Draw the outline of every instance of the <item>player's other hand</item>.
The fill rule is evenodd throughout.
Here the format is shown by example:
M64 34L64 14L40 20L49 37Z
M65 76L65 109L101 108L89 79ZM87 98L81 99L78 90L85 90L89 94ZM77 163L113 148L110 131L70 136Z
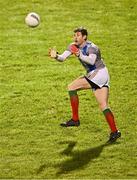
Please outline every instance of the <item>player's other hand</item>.
M56 58L57 56L57 52L55 48L50 48L49 51L49 56L52 58Z
M70 47L70 49L71 53L77 56L79 56L80 52L78 47L76 46L78 45L72 44Z

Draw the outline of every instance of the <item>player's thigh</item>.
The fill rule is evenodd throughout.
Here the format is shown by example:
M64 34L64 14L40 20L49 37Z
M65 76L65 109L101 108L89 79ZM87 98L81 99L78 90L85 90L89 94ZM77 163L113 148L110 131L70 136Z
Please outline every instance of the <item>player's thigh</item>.
M92 87L90 85L84 77L80 77L78 78L68 85L68 89L69 91L72 90L80 90L85 89L89 89Z
M94 91L94 95L95 95L97 101L101 107L102 109L104 107L105 109L105 105L106 107L108 103L109 89L110 88L104 87L100 88L102 89L98 89Z

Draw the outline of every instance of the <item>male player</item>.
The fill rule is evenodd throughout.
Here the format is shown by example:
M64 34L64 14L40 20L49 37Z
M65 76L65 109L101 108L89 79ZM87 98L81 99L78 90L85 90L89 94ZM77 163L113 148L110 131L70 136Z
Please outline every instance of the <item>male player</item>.
M62 53L64 54L58 54L55 49L50 48L49 53L50 57L62 62L66 59L71 55L73 54L75 55L86 70L86 75L78 78L68 85L68 90L70 98L71 105L72 111L72 117L69 121L62 123L61 122L61 126L66 127L75 126L79 126L80 124L78 109L79 105L79 100L78 96L77 91L80 90L92 89L100 108L104 115L109 125L111 131L109 139L109 142L115 142L121 135L116 126L114 116L112 112L108 106L109 84L109 74L107 69L101 57L101 53L99 48L92 42L87 40L88 34L87 30L85 28L81 27L74 30L74 42L69 45L67 49Z

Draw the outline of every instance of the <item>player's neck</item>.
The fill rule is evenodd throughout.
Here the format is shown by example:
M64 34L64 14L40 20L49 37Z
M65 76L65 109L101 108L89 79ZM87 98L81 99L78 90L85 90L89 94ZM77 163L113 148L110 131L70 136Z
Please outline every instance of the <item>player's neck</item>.
M86 42L87 41L85 41L81 43L79 47L81 48L85 46Z

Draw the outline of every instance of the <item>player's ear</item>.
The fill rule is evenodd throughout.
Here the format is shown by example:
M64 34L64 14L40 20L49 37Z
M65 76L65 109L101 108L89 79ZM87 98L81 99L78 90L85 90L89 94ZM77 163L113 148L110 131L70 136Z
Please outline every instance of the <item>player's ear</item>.
M83 39L86 40L87 38L86 34L85 36L84 34Z

